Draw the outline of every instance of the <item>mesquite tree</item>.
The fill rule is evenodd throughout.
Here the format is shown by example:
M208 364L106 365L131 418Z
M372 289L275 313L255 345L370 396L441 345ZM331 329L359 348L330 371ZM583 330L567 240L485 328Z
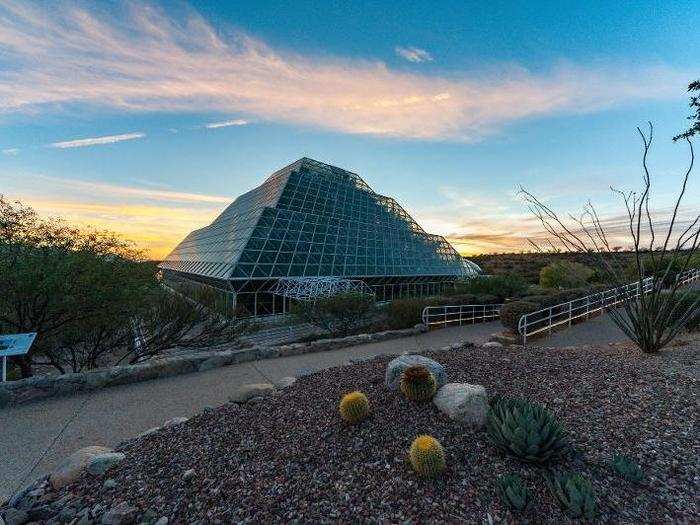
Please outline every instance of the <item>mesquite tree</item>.
M621 307L608 309L608 313L616 325L645 353L656 353L669 343L684 327L686 323L700 307L700 299L688 300L691 296L683 289L677 275L691 268L691 262L698 248L700 215L695 215L685 222L679 218L679 211L685 195L689 177L693 169L694 153L690 136L680 137L688 143L690 158L689 165L682 178L681 186L671 216L662 221L652 219L651 202L652 177L647 162L653 139L653 127L650 122L647 134L637 127L643 146L643 184L640 192L626 192L611 188L621 199L625 209L626 225L634 256L633 277L642 293L642 281L648 277L651 281L649 291L623 302ZM522 187L519 193L547 233L547 243L567 251L584 253L599 266L609 282L616 285L629 280L630 273L625 262L611 245L611 234L593 205L589 202L580 216L568 215L564 217Z

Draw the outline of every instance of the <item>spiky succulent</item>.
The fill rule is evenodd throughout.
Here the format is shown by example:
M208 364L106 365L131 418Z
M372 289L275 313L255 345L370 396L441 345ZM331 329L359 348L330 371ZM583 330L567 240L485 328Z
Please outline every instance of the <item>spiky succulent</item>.
M417 365L406 368L401 376L400 384L400 388L403 394L408 398L415 401L428 401L435 395L437 388L436 380L432 373L424 366Z
M353 424L363 420L369 415L369 401L364 393L358 391L354 391L343 396L340 403L339 409L341 417L346 421Z
M409 456L410 462L415 472L424 477L434 477L445 468L446 464L445 454L443 448L438 440L428 435L420 435L412 442L409 452Z
M634 483L640 483L644 478L644 473L638 463L628 456L622 455L614 455L610 464L613 470L622 477Z
M492 402L487 420L487 432L492 443L501 451L515 456L527 462L542 464L548 463L557 459L570 448L564 428L559 424L551 413L541 406L521 399L501 397L496 399Z
M594 519L596 512L596 499L591 482L580 474L568 472L563 473L554 473L549 479L549 483L551 491L567 515L572 518L579 518Z
M520 477L515 474L510 475L504 475L497 479L497 489L500 497L504 504L512 510L521 512L527 509L532 503L532 497L531 493Z

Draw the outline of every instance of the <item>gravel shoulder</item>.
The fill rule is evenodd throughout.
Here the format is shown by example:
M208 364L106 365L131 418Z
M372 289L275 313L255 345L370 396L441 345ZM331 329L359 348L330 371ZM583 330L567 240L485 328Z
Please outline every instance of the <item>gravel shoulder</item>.
M319 371L268 398L242 405L226 404L193 417L189 421L122 444L118 449L127 459L100 477L85 476L59 493L76 508L110 509L122 504L154 517L168 516L170 523L206 523L361 522L469 523L530 521L562 524L569 521L548 493L541 469L524 466L515 459L497 454L484 432L458 426L430 404L416 404L385 388L384 373L389 357L379 357L367 362ZM522 396L547 406L565 425L578 454L557 466L589 476L598 497L599 522L620 523L699 522L697 494L700 487L700 448L697 437L697 371L700 342L694 337L657 356L644 356L622 344L570 349L533 348L521 349L465 348L457 351L425 353L445 366L450 380L484 385L489 395ZM406 452L413 438L427 432L441 441L447 453L447 471L433 482L417 478L406 463ZM501 504L493 487L498 474L519 472L535 495L536 505L526 516L513 516ZM356 388L368 394L373 416L356 427L343 424L336 411L341 395ZM632 455L644 469L647 479L638 486L615 476L605 464L614 453Z

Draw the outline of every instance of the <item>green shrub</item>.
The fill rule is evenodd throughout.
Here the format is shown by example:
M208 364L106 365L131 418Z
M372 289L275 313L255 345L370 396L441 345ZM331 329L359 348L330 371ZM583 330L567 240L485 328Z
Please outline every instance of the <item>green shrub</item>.
M671 313L671 317L675 320L679 320L684 315L692 310L694 313L690 314L685 324L685 328L690 331L696 331L700 330L700 291L685 291L681 289L676 292L673 299L673 304Z
M528 285L519 274L503 274L505 275L487 276L480 276L468 280L458 286L458 290L463 293L492 295L498 298L498 302L503 302L505 299L518 296L527 290Z
M594 519L596 512L596 500L592 485L589 481L580 474L570 473L555 473L550 480L550 488L553 494L567 515L572 518L583 518L591 520Z
M531 493L520 477L514 473L513 475L504 475L498 478L497 483L497 490L500 497L504 504L512 510L520 512L524 511L531 505L533 500Z
M487 432L492 443L501 451L515 456L526 462L545 464L556 460L570 448L565 431L550 412L541 406L522 399L501 397L496 399L492 402L487 420Z
M570 261L560 261L549 264L540 270L540 286L547 288L567 289L585 286L588 281L593 275L593 270L582 264Z
M526 301L515 301L504 304L501 310L500 317L502 325L516 334L518 331L518 323L523 314L524 315L533 312L542 308L540 305Z
M392 301L386 306L385 310L387 317L387 324L389 329L400 329L413 327L417 324L422 322L422 312L425 307L436 302L427 298L408 298L406 299L399 299Z
M644 474L640 466L630 457L623 455L615 455L610 464L611 468L619 475L625 479L635 483L640 483L644 478Z
M295 315L302 320L328 330L331 334L345 336L367 323L374 307L374 296L356 292L346 292L334 296L320 298L315 301L304 301L294 305L292 310Z

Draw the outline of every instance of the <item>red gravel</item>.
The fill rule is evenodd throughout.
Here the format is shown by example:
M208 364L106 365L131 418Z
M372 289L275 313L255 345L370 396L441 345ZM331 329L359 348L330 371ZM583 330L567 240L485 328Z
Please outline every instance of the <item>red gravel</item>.
M270 398L239 405L228 404L195 417L186 423L123 444L120 449L128 458L105 476L118 482L114 489L102 488L102 481L87 477L68 489L87 506L99 503L108 509L123 500L153 516L169 516L172 523L209 522L393 522L475 523L528 520L561 524L567 520L545 487L543 471L498 454L488 442L485 432L465 429L447 419L431 404L414 404L383 386L387 357L302 377L295 385ZM573 442L584 458L566 460L560 467L582 472L590 478L598 495L599 521L635 523L700 522L697 495L700 482L695 370L699 347L672 348L662 356L644 356L626 347L570 350L469 348L457 351L425 354L446 366L449 381L483 384L489 394L522 396L546 405L565 423ZM406 453L415 435L429 433L441 441L447 453L447 470L434 482L417 478L406 462ZM493 484L498 475L518 471L535 494L536 504L526 516L511 516L499 501ZM373 416L356 427L345 426L336 410L341 394L358 389L368 394ZM648 477L640 486L615 477L604 463L618 452L637 458ZM183 473L193 468L195 475L183 480Z

